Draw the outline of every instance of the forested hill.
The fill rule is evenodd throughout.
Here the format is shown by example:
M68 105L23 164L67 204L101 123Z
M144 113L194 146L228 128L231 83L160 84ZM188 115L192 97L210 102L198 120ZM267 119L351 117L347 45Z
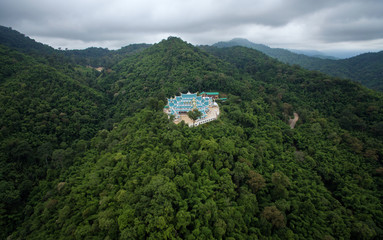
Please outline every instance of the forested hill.
M151 46L150 44L132 44L121 48L117 50L111 50L103 48L99 48L91 47L86 49L80 50L73 50L57 51L62 55L69 59L72 62L85 66L109 68L127 56L134 54L143 50Z
M244 39L234 39L227 42L219 42L212 45L220 48L225 47L242 46L258 50L269 56L291 65L297 64L306 69L313 70L317 70L330 75L333 76L350 79L354 81L359 82L365 86L375 90L383 91L383 51L376 53L366 53L351 58L335 60L312 57L301 54L297 54L285 49L275 48L271 48L262 44L256 44Z
M40 43L9 27L0 26L0 44L28 55L32 55L37 61L59 68L62 63L69 64L78 64L83 66L87 66L108 68L115 64L126 56L139 52L151 46L150 44L134 44L123 47L117 50L111 50L104 48L91 47L86 49L78 50L67 50L55 49L47 45Z
M61 170L73 164L73 156L84 150L89 141L105 122L107 98L104 94L93 88L89 87L97 77L97 73L89 69L78 66L66 68L65 73L49 66L41 63L32 57L0 45L0 160L1 164L0 171L0 201L1 215L0 219L1 231L0 239L5 239L5 235L14 229L23 217L25 209L28 205L28 197L35 186L44 179L52 179L58 177Z
M219 49L210 47L197 48L177 38L171 37L154 45L124 57L102 73L72 63L65 69L42 65L31 57L4 47L0 56L7 67L0 69L4 77L0 85L3 99L12 101L3 112L16 106L1 122L2 145L1 166L1 237L11 239L262 239L379 239L383 237L383 210L382 206L383 168L383 95L355 83L283 64L255 50L241 47ZM193 128L182 123L175 125L162 111L166 98L187 91L218 91L228 99L220 104L221 114L218 120ZM301 117L293 130L287 123L295 111ZM8 125L14 122L18 128L8 131ZM48 140L43 147L37 136ZM28 155L19 150L29 149Z
M129 57L123 60L114 66L109 74L105 74L100 83L112 91L115 107L117 112L121 111L121 115L125 115L129 112L135 112L138 107L143 107L147 104L146 100L151 97L165 101L167 97L178 95L181 92L201 92L205 89L213 89L227 92L231 91L234 94L244 94L250 90L233 77L238 77L239 73L237 69L226 62L222 61L191 45L184 42L178 38L172 37L161 42L146 50L141 54L137 54Z
M1 44L8 47L16 49L21 52L26 53L38 53L42 55L43 54L51 54L55 51L54 50L53 48L47 45L37 42L34 40L17 31L16 31L9 27L1 26L0 24L0 44Z
M375 53L367 53L363 54L347 59L342 60L338 60L340 64L339 63L339 68L344 70L345 72L343 76L340 74L337 76L348 78L359 82L368 87L376 90L383 91L383 51Z
M307 64L307 66L318 64L326 60L321 58L313 57L302 54L295 53L286 49L278 48L271 48L263 44L258 44L251 42L246 39L236 38L226 42L219 42L212 45L212 46L220 48L239 46L255 49L271 57L278 59L278 60L291 65L296 64L298 65Z

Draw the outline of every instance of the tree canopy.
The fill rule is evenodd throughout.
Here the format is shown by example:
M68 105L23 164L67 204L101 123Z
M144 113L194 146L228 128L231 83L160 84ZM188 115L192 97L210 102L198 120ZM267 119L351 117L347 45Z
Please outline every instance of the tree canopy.
M196 120L202 116L202 112L201 112L197 109L193 109L193 110L188 112L187 114L189 118L193 120L193 125L194 125Z
M177 38L172 37L151 46L120 57L112 57L109 68L101 72L61 57L30 54L10 47L0 46L0 165L0 237L4 239L268 239L379 239L383 236L382 188L383 184L383 95L353 82L283 64L255 50L239 47L221 49L215 48L197 48ZM228 99L220 104L220 119L191 129L183 123L176 125L163 113L166 97L185 91L217 90ZM289 127L288 122L295 111L300 115L294 130ZM78 62L89 61L94 57L78 54Z

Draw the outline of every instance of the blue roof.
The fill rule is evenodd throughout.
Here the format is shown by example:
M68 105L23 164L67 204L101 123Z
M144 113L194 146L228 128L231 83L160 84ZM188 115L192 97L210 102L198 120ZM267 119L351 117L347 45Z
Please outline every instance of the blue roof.
M185 99L192 99L197 97L197 95L195 94L182 94L182 96L181 97Z
M181 94L181 96L177 96L173 98L168 99L168 105L170 110L170 114L178 116L181 112L187 112L192 110L196 107L202 114L201 118L205 118L207 114L206 113L207 110L209 106L212 103L210 99L211 98L199 96L198 97L196 93L188 93L184 94Z

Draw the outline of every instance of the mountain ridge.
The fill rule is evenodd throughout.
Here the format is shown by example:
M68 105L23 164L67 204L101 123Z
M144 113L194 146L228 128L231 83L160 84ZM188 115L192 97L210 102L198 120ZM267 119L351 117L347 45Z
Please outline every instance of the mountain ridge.
M383 60L383 51L375 53L366 53L353 57L345 59L340 59L336 60L311 57L301 54L297 54L285 49L273 48L267 47L266 45L253 43L245 39L234 39L227 42L221 42L211 45L215 47L223 47L242 46L255 49L264 53L285 63L292 65L297 64L309 70L317 70L332 76L347 78L357 82L359 82L368 87L376 90L383 91L383 67L381 63Z
M45 44L40 43L17 31L12 29L11 27L7 27L3 26L0 25L0 44L16 49L24 53L47 54L54 52L54 48L51 47Z
M305 50L291 49L287 49L290 51L294 53L306 55L306 56L319 58L324 59L337 60L342 59L342 58L331 56L322 52L315 50Z
M271 48L263 44L255 44L246 39L239 38L235 38L230 41L213 44L216 47L244 46L250 48L256 49L266 54L290 65L297 64L309 70L317 70L330 75L338 77L347 78L360 83L368 87L379 91L383 91L383 67L381 63L383 61L382 52L374 53L365 53L351 58L343 59L328 59L322 56L319 57L307 56L303 54L298 54L286 49L276 48ZM124 58L124 56L141 51L151 46L150 44L134 44L120 48L119 50L111 50L99 48L90 48L82 50L56 50L46 45L37 42L16 31L6 27L0 26L0 43L28 54L33 54L40 57L42 53L47 56L52 56L51 60L60 57L70 59L74 64L89 65L93 67L98 67L102 66L108 68L118 61Z

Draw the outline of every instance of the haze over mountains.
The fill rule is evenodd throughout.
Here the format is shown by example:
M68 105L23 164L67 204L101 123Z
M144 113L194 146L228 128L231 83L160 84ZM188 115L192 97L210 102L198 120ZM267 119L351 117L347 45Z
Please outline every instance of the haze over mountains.
M239 38L226 42L218 42L212 46L223 47L242 46L255 49L264 53L269 56L277 59L285 63L292 65L296 64L306 69L313 70L317 70L330 75L338 77L350 79L360 83L368 87L376 90L383 91L383 51L375 53L365 53L351 58L335 60L325 56L317 57L294 53L291 51L285 49L275 48L271 48L262 44L256 44L244 39L237 39Z
M325 239L379 239L383 238L383 117L383 94L351 81L283 63L255 49L239 46L230 47L194 46L174 36L153 45L142 44L130 45L117 50L94 48L82 50L57 50L32 40L12 30L1 28L0 41L0 239ZM163 112L167 97L186 92L217 91L228 100L220 103L221 114L218 120L193 128L182 123L175 125ZM356 65L371 63L377 64L380 56L367 54L352 58ZM296 113L300 117L294 129L289 126L289 121ZM104 70L99 71L93 68L102 66Z
M338 56L336 57L331 55L331 56L322 52L315 50L303 50L291 49L287 49L290 51L294 53L301 54L312 57L320 58L324 59L328 59L337 60L341 58L348 58L346 57L342 57ZM359 55L357 54L356 54L352 56ZM350 57L352 57L351 55Z

